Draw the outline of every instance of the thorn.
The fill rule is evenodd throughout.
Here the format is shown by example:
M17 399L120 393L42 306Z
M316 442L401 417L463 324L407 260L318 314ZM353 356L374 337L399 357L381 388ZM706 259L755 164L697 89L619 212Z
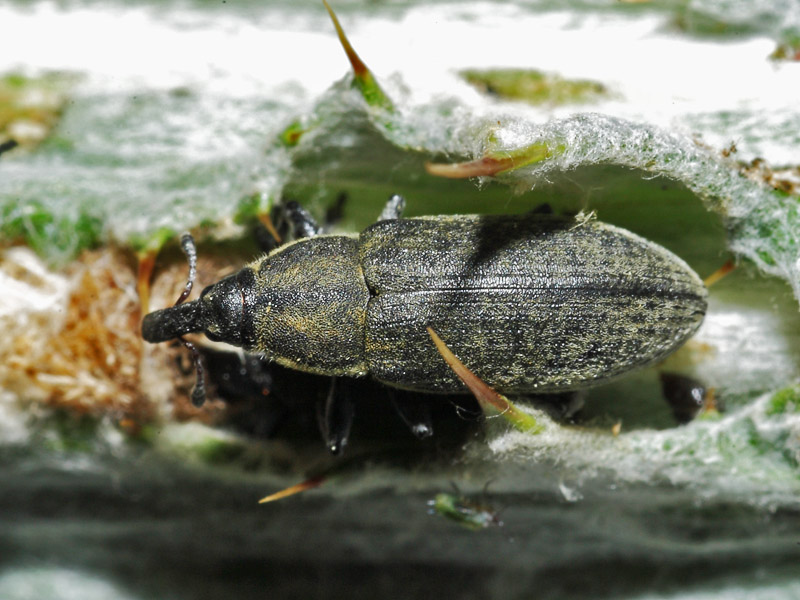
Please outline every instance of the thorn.
M476 160L450 164L446 163L436 163L426 162L424 166L426 171L430 174L436 176L453 179L459 179L483 176L493 176L515 167L515 161L513 157L496 158L487 156Z
M362 80L369 76L370 71L360 58L350 43L336 15L330 6L327 0L323 0L323 3L328 12L336 31L340 42L351 64L355 75Z
M553 146L547 142L535 142L522 148L500 151L489 151L481 158L471 161L451 164L437 163L425 163L425 169L430 174L447 178L467 178L479 176L493 176L504 172L540 162L564 153L566 147L562 145Z
M304 491L318 487L325 482L325 476L319 476L317 477L313 477L307 480L289 487L267 496L259 500L259 504L263 504L268 503L291 496L295 495Z
M466 367L452 352L430 326L426 328L439 352L454 372L469 389L476 398L484 410L490 408L497 413L502 413L508 410L508 401Z
M544 426L539 423L534 417L520 410L505 397L497 392L464 365L452 352L430 326L426 328L439 352L454 372L470 390L477 400L486 416L502 416L518 430L535 434L544 430Z
M703 405L701 409L703 416L717 416L720 412L720 407L717 399L716 388L711 387L707 389L703 399Z
M394 110L394 105L389 97L385 94L376 81L372 73L356 53L349 41L335 14L327 1L323 0L337 33L340 42L350 62L354 75L354 82L359 89L363 97L369 106L379 108L390 112Z
M258 219L260 222L274 239L277 244L280 245L282 244L282 239L268 214L259 214Z
M706 287L710 287L717 282L723 278L736 268L735 264L730 258L725 264L705 279L704 278L704 283Z

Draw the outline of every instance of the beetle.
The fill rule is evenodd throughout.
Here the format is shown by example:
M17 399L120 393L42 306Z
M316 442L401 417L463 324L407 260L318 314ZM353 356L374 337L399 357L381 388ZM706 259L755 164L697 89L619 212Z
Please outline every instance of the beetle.
M356 235L324 235L306 211L296 206L288 214L301 238L281 246L203 290L198 299L146 314L141 327L145 341L159 343L197 332L293 369L337 377L368 377L395 388L441 394L465 393L466 388L441 357L425 329L431 327L482 380L503 394L534 394L567 392L607 383L635 369L658 362L681 346L698 329L707 309L707 291L701 279L682 259L660 246L623 229L593 220L579 220L536 210L522 215L471 215L403 218L404 198L392 196L377 222Z

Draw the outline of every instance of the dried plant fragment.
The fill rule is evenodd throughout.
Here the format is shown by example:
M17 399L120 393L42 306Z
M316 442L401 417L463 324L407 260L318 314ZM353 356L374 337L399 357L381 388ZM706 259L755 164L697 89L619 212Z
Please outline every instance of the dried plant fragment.
M133 287L132 271L122 255L114 251L86 253L81 261L72 266L70 289L62 325L54 332L44 327L32 326L14 336L4 349L2 385L24 400L37 400L49 406L77 413L94 415L113 414L119 419L131 419L137 423L150 422L155 416L155 407L141 394L139 382L139 365L143 344L137 333L139 306Z
M461 76L469 83L484 93L510 100L522 101L534 105L554 105L581 104L596 101L608 96L608 91L602 83L586 80L569 80L556 75L533 70L519 69L497 69L479 70L474 69L461 72Z
M214 403L204 411L193 409L188 397L192 376L175 377L171 365L178 359L176 350L168 347L161 349L146 348L140 334L140 307L134 257L115 249L87 252L67 269L68 278L50 274L27 249L14 248L6 251L0 263L0 271L9 295L0 313L3 320L8 320L7 336L0 348L0 387L23 402L35 403L70 413L100 418L109 416L130 433L137 434L142 425L167 418L214 421L221 411L221 403ZM166 286L171 293L185 275L176 265L173 283L159 282L155 299L160 302ZM17 288L30 297L35 309L26 313L23 303L12 304L9 298ZM30 257L31 265L17 258L17 254ZM54 298L48 304L43 300L48 294Z

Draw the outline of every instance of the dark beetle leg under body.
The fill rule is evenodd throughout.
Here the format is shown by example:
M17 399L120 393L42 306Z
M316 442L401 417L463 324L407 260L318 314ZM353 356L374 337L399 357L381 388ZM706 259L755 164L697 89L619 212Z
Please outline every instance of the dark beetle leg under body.
M667 372L662 371L659 375L663 396L669 405L677 422L681 424L686 424L702 413L718 412L722 409L713 388L709 388L701 382L691 377L679 373ZM736 266L732 260L728 260L716 271L704 279L704 286L709 287L728 275Z
M354 414L354 405L352 395L352 389L347 378L333 377L325 402L318 412L318 420L325 445L333 455L337 455L342 452L348 441ZM323 229L305 209L296 202L291 201L282 205L286 219L293 226L295 238L314 237L322 233ZM430 412L426 407L414 406L410 403L405 403L403 408L398 407L398 411L403 419L411 428L417 437L424 438L432 434L432 426L430 422ZM405 198L394 194L387 202L378 220L396 219L400 218L405 207ZM341 218L342 207L346 199L346 194L341 194L326 214L325 229Z
M337 224L342 220L344 212L344 207L348 199L348 194L345 192L341 192L332 204L327 207L323 224L323 230L328 230Z
M296 239L301 238L313 237L327 231L341 220L344 206L347 201L347 194L343 192L339 194L334 202L327 208L323 225L319 226L311 215L295 201L289 201L277 204L273 209L268 220L273 225L269 229L263 222L259 222L256 227L254 233L256 243L262 252L269 253L283 244L291 230L292 237Z
M274 387L273 367L255 355L234 353L207 348L200 349L207 369L207 375L215 390L215 394L227 404L226 416L228 423L239 431L261 438L268 438L274 435L285 422L290 413L286 404L280 401L272 392Z
M663 395L670 407L676 420L680 424L685 424L691 421L701 413L713 410L718 411L719 409L713 390L708 388L701 382L691 377L677 373L667 372L661 372L659 376Z
M531 214L545 214L550 215L555 213L552 207L549 203L546 202L539 205L530 211L528 212Z
M17 141L13 139L9 139L0 143L0 155L13 149L19 145Z
M331 454L338 455L342 452L348 441L354 414L354 406L350 387L347 382L349 380L336 377L332 377L330 387L323 406L321 406L318 412L319 423L324 442Z
M322 229L306 209L301 206L295 201L289 201L284 206L285 213L287 218L293 227L295 238L303 238L314 237L320 234Z

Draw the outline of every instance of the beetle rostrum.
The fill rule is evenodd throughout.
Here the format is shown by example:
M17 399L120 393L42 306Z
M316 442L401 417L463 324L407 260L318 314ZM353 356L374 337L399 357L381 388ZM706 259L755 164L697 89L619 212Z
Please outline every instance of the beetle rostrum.
M146 315L142 327L143 338L158 343L197 331L295 369L325 375L359 377L369 375L389 386L427 392L462 393L466 390L433 346L425 328L432 327L460 359L500 393L562 392L605 383L632 370L659 361L682 345L698 328L707 309L707 292L701 280L684 261L660 246L620 228L597 222L537 213L507 216L441 216L401 219L402 199L394 196L378 221L358 235L316 235L281 246L203 291L199 299Z

